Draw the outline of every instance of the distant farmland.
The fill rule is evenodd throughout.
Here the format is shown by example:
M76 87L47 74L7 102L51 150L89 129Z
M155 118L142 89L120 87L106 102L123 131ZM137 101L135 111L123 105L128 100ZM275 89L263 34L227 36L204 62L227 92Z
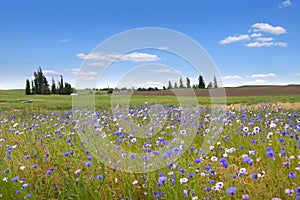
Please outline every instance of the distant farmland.
M226 96L272 96L293 95L300 95L300 85L290 85L288 86L247 86L232 88L225 88ZM132 94L135 96L174 96L175 94L170 90L162 90L160 91L136 91ZM209 91L208 89L198 89L194 90L196 96L210 96ZM176 95L185 96L189 95L191 93L186 89L175 89L176 91ZM131 92L117 92L118 95L127 95L131 94Z

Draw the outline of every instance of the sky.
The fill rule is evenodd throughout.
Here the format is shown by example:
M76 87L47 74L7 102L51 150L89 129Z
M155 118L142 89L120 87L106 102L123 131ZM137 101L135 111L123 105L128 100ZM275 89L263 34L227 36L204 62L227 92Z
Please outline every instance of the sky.
M252 0L242 1L238 0L184 1L165 0L139 1L134 0L128 1L74 1L35 1L31 0L23 1L10 0L12 1L0 1L0 89L6 89L25 88L25 79L32 79L33 72L41 67L50 82L53 77L56 81L61 74L66 81L75 86L78 79L97 82L97 87L116 87L127 86L142 87L167 85L168 80L179 83L179 77L190 77L192 84L197 83L198 76L203 72L197 71L189 61L171 51L171 46L162 46L157 49L141 49L129 51L125 54L111 49L99 48L103 42L125 31L147 27L155 27L173 30L186 36L201 46L214 65L216 69L211 75L217 76L220 85L227 86L256 85L277 85L300 84L300 27L299 23L300 13L300 2L296 0ZM206 84L212 81L212 77L203 76ZM174 42L178 48L185 43ZM190 54L199 53L190 50ZM124 48L121 43L118 47ZM109 62L113 63L108 67Z

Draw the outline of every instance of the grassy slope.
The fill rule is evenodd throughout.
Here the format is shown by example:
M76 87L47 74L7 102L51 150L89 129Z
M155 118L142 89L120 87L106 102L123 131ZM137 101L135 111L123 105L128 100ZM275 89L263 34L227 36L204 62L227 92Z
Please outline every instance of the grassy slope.
M72 108L72 96L66 95L25 95L23 90L0 90L0 110L12 109L39 110L66 110ZM268 102L275 103L279 102L284 103L288 102L291 103L296 102L300 102L300 95L289 95L285 96L260 96L238 97L240 96L232 97L226 97L227 104L251 104L264 103ZM153 102L161 104L170 105L178 105L178 99L174 96L133 96L128 103L135 104L143 104L146 102ZM111 96L100 95L96 95L96 108L107 106L111 105ZM212 103L210 97L198 97L198 103L201 105L208 105ZM183 97L183 102L191 102L193 99L190 97Z

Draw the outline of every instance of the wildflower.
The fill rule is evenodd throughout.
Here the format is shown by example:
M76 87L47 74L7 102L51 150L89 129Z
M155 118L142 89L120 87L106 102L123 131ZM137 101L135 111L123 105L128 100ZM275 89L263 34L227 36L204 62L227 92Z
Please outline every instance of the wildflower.
M187 171L183 168L182 168L179 170L180 174L183 174Z
M288 176L293 179L296 178L296 174L294 172L290 172Z
M87 160L91 161L89 160L92 160L92 156L89 156L88 155Z
M259 176L255 173L253 174L252 175L252 179L256 180L258 177Z
M31 167L35 169L38 167L38 164L36 164Z
M82 169L77 169L74 173L76 174L80 174L81 170Z
M21 170L23 171L25 168L25 166L21 166L20 169Z
M219 160L218 159L216 156L212 156L214 157L211 157L211 161L215 162Z
M26 198L31 198L32 194L33 193L30 193L26 195Z
M92 163L88 161L88 162L85 163L85 166L89 167L89 165L90 167Z
M219 188L215 186L213 186L212 189L213 191L218 192L219 190Z
M98 174L96 178L99 179L103 179L103 176L104 175L100 174L99 175Z
M286 189L285 192L285 194L292 196L294 192L294 190Z
M18 181L19 177L17 176L11 179L12 181L13 182L14 182Z
M197 158L193 161L196 163L199 163L203 160L201 158Z
M19 194L21 191L22 190L16 190L16 194Z
M226 192L228 194L232 194L236 193L236 187L229 187Z
M217 188L222 189L224 185L223 182L218 182L216 185Z
M250 198L248 194L244 195L242 195L242 199L245 200L249 200L249 198Z
M188 197L189 193L189 190L185 190L183 191L184 195L184 196Z
M295 192L297 196L300 196L300 187L296 187L295 190Z
M184 183L188 182L188 179L186 178L182 178L179 180L181 184Z
M273 150L270 150L266 152L266 156L269 157L274 157L275 153L274 154Z

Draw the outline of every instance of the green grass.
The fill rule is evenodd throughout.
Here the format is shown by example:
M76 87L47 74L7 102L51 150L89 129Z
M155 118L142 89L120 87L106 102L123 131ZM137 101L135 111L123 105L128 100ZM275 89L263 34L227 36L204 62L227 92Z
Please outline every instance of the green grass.
M207 195L212 195L216 199L241 199L242 195L249 194L251 199L270 199L277 197L284 199L291 199L285 193L285 189L293 189L300 185L299 173L295 169L298 165L299 146L295 138L297 131L293 128L299 123L297 118L287 118L294 115L294 111L290 112L284 110L276 112L273 105L264 105L264 109L252 109L248 111L233 110L227 113L226 120L233 116L231 125L225 125L222 134L218 139L220 143L214 145L214 149L199 163L195 163L194 159L202 156L194 151L200 148L204 138L201 134L196 135L191 145L186 147L194 146L194 150L188 150L174 163L179 165L176 169L163 168L146 174L138 173L127 173L109 168L96 158L97 153L85 154L86 146L82 142L78 130L70 117L71 113L63 111L34 112L22 111L10 111L0 112L1 130L0 155L2 159L0 163L0 193L3 199L22 199L28 194L32 194L31 199L123 199L154 199L154 192L164 193L164 199L191 199L193 195L203 200ZM110 134L119 129L116 123L110 119L111 113L107 110L102 109L98 120L89 120L92 126L86 126L85 130L88 134L93 133L106 134L108 139L115 145L118 137ZM159 133L150 139L153 151L163 147L153 145L158 137L171 141L174 133L180 130L177 119L165 123L165 134ZM191 118L199 126L204 125L198 132L205 133L207 128L213 130L205 121L206 112L204 108L195 119ZM141 150L143 139L138 138L136 143L131 143L127 140L120 144L123 148L133 152ZM222 159L226 149L235 148L235 153L229 153L226 159L229 164L228 168L221 167L220 163L211 161L212 155ZM261 128L260 133L247 136L241 131L244 126L249 127L250 132L257 126ZM223 182L225 187L218 192L204 190L206 186L212 187L218 182ZM295 156L295 160L291 158L289 167L284 167L282 163L286 161L285 156L278 156L282 151L281 147L285 147L286 157ZM163 173L169 179L160 186L157 185L159 173ZM271 147L275 153L275 160L266 156L266 147ZM248 174L235 178L231 177L241 169L246 167ZM253 160L253 166L243 162L243 154L248 154ZM261 172L261 170L265 171L265 176L256 180L251 179L252 174ZM181 178L187 178L190 172L194 172L194 177L184 184L179 183ZM237 192L233 195L226 194L226 190L232 186L237 187ZM281 135L281 131L286 131L285 124L293 124L288 135ZM88 155L93 155L91 166L84 166ZM217 173L210 176L204 167L208 165ZM278 119L283 120L277 123L277 127L271 128L269 123ZM24 182L17 181L13 183L12 178L16 177L25 178ZM298 178L292 179L287 176L293 170ZM190 190L189 197L185 198L182 190ZM16 191L21 189L24 183L29 185L17 195ZM63 156L65 152L73 151L75 155ZM171 184L171 177L176 177L176 185ZM167 128L171 123L177 125L175 129ZM179 168L187 169L184 174L180 174ZM102 174L104 178L100 180L96 178L98 174ZM50 168L54 168L50 175L45 174ZM272 130L273 136L268 139L267 134ZM102 128L94 130L94 123ZM255 155L250 155L249 150L256 151ZM73 173L78 169L82 169L80 174ZM249 120L253 120L260 116L260 120L249 122ZM284 138L284 142L278 142L280 137ZM126 139L130 133L124 131ZM39 164L36 169L31 168L35 164ZM200 176L201 172L206 173L205 177ZM45 153L49 153L49 158L44 157ZM6 169L10 169L8 173L4 173ZM138 184L132 185L136 179ZM19 168L25 166L24 171ZM250 142L255 139L257 143ZM31 157L25 158L25 154ZM146 123L140 120L139 123ZM11 146L15 147L10 151ZM7 182L2 180L7 178ZM66 141L70 138L71 142Z
M28 110L40 111L45 110L67 110L72 108L72 96L68 95L25 95L23 90L0 90L0 110L9 110L13 109ZM246 96L227 97L226 100L228 105L233 104L245 104L247 105L270 102L271 103L279 103L277 102L285 103L289 103L300 102L300 95L289 95L285 96L254 96L244 97ZM155 102L158 104L162 104L171 106L175 105L179 105L179 100L174 96L133 96L130 100L129 104L137 104L142 105L146 102ZM103 95L95 95L95 107L98 108L109 107L111 104L111 96ZM211 97L198 97L197 99L199 105L211 105ZM181 97L181 102L191 103L194 99L190 97ZM116 97L118 102L121 98Z

